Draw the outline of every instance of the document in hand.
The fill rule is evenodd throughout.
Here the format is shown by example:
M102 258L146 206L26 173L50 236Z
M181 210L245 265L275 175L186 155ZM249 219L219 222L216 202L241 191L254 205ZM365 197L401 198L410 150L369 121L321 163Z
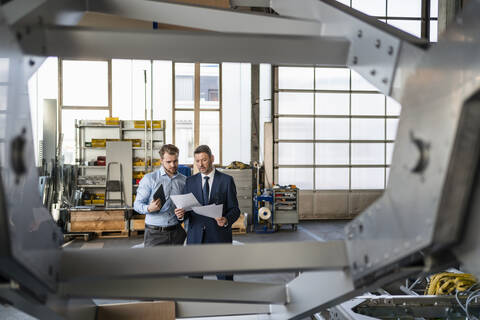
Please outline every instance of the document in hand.
M192 210L197 214L212 218L217 218L222 217L223 208L223 204L215 205L217 204L211 204L211 205L195 207L192 207Z
M192 193L188 193L190 194L178 195L171 195L170 197L177 208L182 208L186 211L188 211L192 210L192 207L198 207L202 205L200 204Z

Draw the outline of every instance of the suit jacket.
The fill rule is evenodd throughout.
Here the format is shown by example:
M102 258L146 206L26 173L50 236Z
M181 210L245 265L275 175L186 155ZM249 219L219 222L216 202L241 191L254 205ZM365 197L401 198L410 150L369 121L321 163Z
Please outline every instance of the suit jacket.
M185 217L188 221L187 244L214 243L232 243L232 234L231 225L238 219L240 212L237 197L235 184L232 177L228 175L215 170L213 185L210 186L210 195L209 204L223 204L223 211L222 216L227 218L228 222L228 227L219 227L215 219L196 214L192 211L187 212ZM202 188L202 177L200 172L198 174L188 177L183 192L185 194L192 193L200 203L203 203Z

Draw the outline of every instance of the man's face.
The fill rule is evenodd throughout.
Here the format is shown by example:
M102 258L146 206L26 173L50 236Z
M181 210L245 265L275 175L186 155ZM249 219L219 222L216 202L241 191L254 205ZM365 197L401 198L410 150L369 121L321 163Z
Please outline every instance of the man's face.
M162 164L165 170L168 175L172 175L176 174L178 167L178 155L176 154L172 154L164 153L163 157L162 158Z
M213 169L212 165L214 161L214 156L209 157L207 153L198 153L194 155L195 164L197 168L201 173L205 174L209 174L212 170Z

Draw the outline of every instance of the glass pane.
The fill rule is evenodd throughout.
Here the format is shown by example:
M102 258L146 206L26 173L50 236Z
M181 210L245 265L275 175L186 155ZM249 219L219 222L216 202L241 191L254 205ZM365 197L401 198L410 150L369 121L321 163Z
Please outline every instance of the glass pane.
M438 40L438 21L430 21L430 34L429 38L430 42L437 42Z
M385 172L384 168L351 168L351 189L384 189L384 176Z
M320 118L316 120L316 126L315 139L319 140L323 139L332 140L349 140L349 119L334 119L326 118L324 119Z
M114 59L112 62L112 116L117 117L123 120L133 120L132 107L132 60L124 60Z
M313 190L313 168L278 168L278 184L283 185L287 185L294 184L299 188L303 190Z
M195 64L191 63L175 63L175 108L180 109L184 108L193 109L194 105L195 87L194 82Z
M315 184L317 190L345 190L349 188L349 168L316 168L315 173L315 180L316 178Z
M317 115L349 115L349 107L350 99L349 94L337 93L315 93L316 105L315 107Z
M386 181L387 185L390 177L390 168L386 168Z
M278 111L279 114L313 114L313 108L314 93L299 93L283 92L279 92Z
M175 145L180 149L179 160L179 164L193 164L194 138L194 111L175 111Z
M349 81L350 83L349 74L349 68L316 68L315 73L315 89L320 90L349 90Z
M401 111L401 106L398 102L393 99L389 97L387 97L387 115L390 116L399 116Z
M279 124L278 131L279 139L313 139L313 119L303 118L278 118L278 126Z
M110 115L108 110L62 110L62 127L63 139L62 150L64 158L64 162L67 164L75 164L75 120L103 120Z
M421 11L422 1L416 0L388 0L387 11L387 15L390 17L414 17L421 18Z
M219 164L220 159L219 136L219 111L204 111L200 113L200 130L199 141L200 145L204 144L209 146L212 152L215 157L215 163Z
M315 164L320 165L328 165L349 164L349 143L317 143L315 149Z
M394 140L396 137L397 130L399 119L387 119L387 135L386 139L389 140Z
M251 144L251 65L246 63L222 63L222 127L224 139L222 141L222 160L223 164L227 165L234 161L241 161L248 164L251 160L250 152ZM260 142L263 142L263 133L264 113L266 108L264 104L260 102L260 124L261 134ZM264 89L261 83L261 91L260 101L265 98ZM271 112L269 99L268 104L268 111ZM271 97L271 89L269 94L268 99ZM263 79L261 72L261 81Z
M313 157L313 143L278 143L278 165L313 165L314 160Z
M375 16L385 16L386 14L386 1L384 0L352 0L352 8L356 9L368 15Z
M352 140L383 140L385 137L385 119L352 119Z
M63 106L108 106L108 62L104 61L76 61L64 60L62 64L63 72L62 76L63 86Z
M305 67L278 67L279 89L313 89L314 77L314 69Z
M386 164L389 165L392 163L393 152L394 148L394 143L387 143L386 146Z
M200 64L200 108L204 108L219 109L219 73L220 68L218 64Z
M7 83L9 80L9 64L10 66L9 59L7 58L0 58L0 82ZM43 63L45 64L50 58L49 58Z
M403 20L389 20L388 23L389 24L395 27L413 35L417 37L421 37L421 22L419 21Z
M357 165L362 164L366 164L373 165L375 164L380 165L384 164L385 153L385 148L384 143L352 143L352 157L351 159L352 163Z
M352 94L352 115L385 115L385 96L381 94Z
M157 61L159 60L153 62L153 103L154 120L166 120L167 124L166 129L166 143L172 143L173 135L171 122L172 120L172 70L172 61Z
M132 114L133 120L145 118L145 105L149 113L150 108L151 98L151 62L148 60L132 60ZM146 82L145 84L145 74L146 76Z
M430 0L430 17L438 17L438 0Z
M357 90L374 91L378 91L378 89L372 85L360 75L360 74L353 70L351 70L352 76L352 90Z

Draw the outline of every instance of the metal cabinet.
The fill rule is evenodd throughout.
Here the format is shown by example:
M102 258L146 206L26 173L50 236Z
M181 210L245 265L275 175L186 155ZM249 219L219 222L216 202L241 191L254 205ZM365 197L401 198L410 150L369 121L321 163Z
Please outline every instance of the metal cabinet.
M239 208L241 213L248 213L249 218L252 214L252 169L219 169L224 173L229 175L233 177L236 186L238 203L239 203Z
M292 229L296 230L299 220L298 207L298 188L274 188L273 191L274 211L273 218L273 223L276 229L283 225L291 225Z

